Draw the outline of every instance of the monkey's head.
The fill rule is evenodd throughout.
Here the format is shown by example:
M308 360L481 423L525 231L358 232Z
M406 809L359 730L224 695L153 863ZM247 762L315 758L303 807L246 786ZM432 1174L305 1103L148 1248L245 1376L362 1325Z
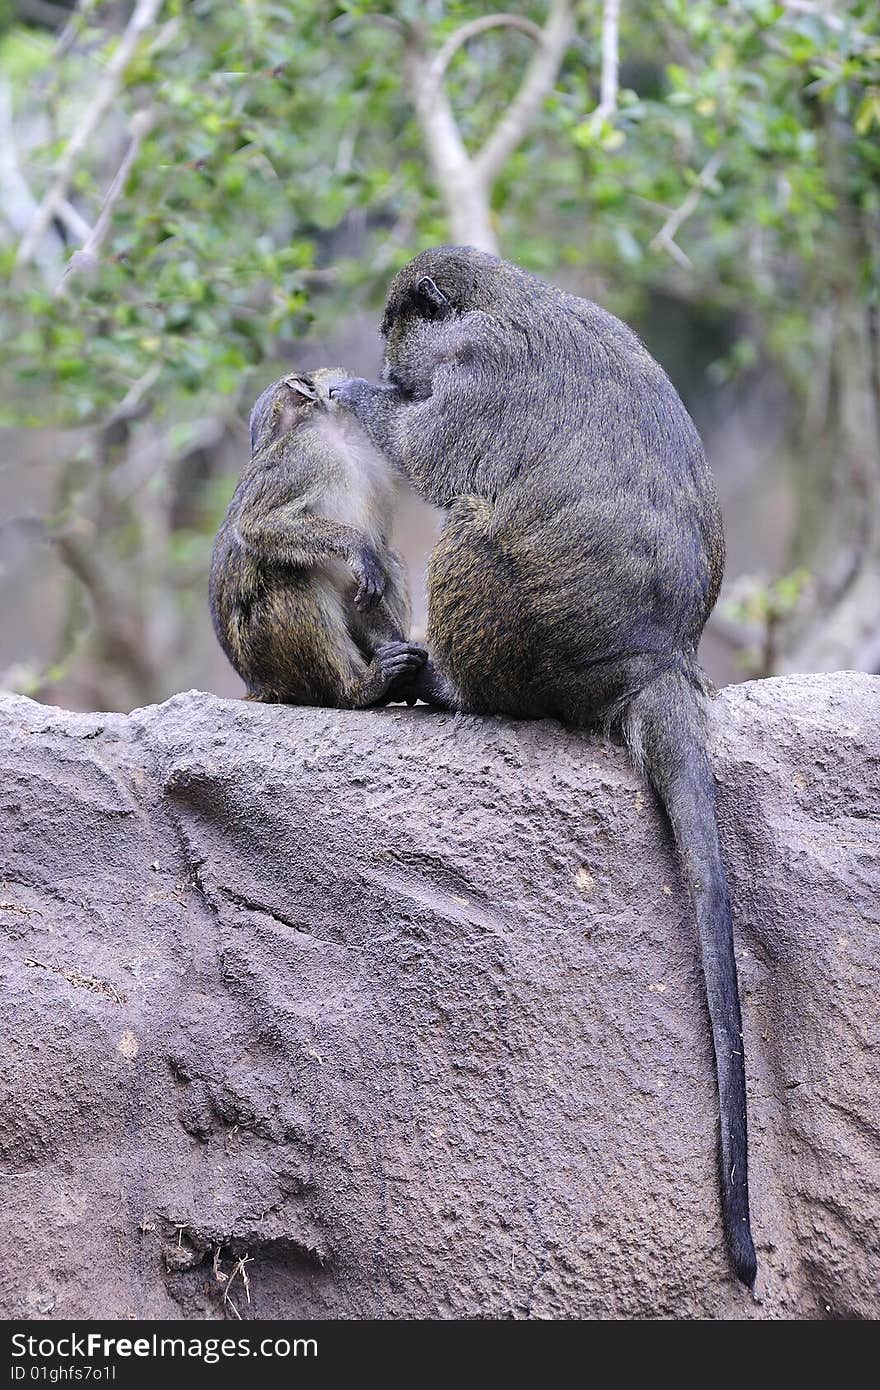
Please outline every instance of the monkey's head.
M418 390L425 363L422 347L427 326L440 324L472 311L493 311L500 302L499 283L514 268L494 255L466 246L442 246L422 252L398 273L390 286L380 331L386 340L385 375L404 390Z
M249 426L252 455L274 443L285 434L296 428L315 411L330 408L329 388L348 374L341 368L319 370L308 375L289 374L266 388L257 400L251 412Z

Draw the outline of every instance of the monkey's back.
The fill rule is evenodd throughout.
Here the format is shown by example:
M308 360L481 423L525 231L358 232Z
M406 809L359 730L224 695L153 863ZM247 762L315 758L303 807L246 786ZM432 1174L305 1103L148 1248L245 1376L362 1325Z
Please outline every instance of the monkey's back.
M419 492L448 509L448 525L433 556L429 577L429 641L434 662L416 687L427 699L454 709L616 726L666 808L692 902L711 1027L719 1107L719 1174L723 1224L734 1272L752 1290L758 1269L749 1215L746 1075L731 905L718 832L714 782L707 753L696 645L720 586L724 549L715 491L695 428L667 378L628 328L593 305L562 293L519 268L475 248L450 246L424 250L394 278L383 318L386 389L350 382L343 397L381 440L388 440Z
M590 302L551 290L549 310L497 351L489 333L487 359L476 369L450 376L448 390L460 393L453 414L476 463L474 493L480 497L480 457L490 457L491 440L504 439L503 486L477 504L471 498L455 502L429 572L430 641L472 708L526 715L552 708L571 722L593 722L663 669L676 666L701 683L695 655L701 631L716 599L723 570L723 534L714 486L697 431L667 376L628 327ZM502 706L493 670L504 670Z

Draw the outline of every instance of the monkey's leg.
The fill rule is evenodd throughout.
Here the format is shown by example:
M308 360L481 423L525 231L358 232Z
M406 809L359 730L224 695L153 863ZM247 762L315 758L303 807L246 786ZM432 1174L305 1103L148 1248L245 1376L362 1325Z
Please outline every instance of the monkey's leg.
M363 676L350 687L341 703L350 708L366 708L383 702L393 687L412 678L426 658L424 648L403 641L390 641L377 648Z
M386 588L380 603L368 612L350 612L349 618L352 634L365 653L371 658L380 646L391 641L407 642L411 618L411 611L406 569L396 552L389 550L382 555L387 577ZM407 671L393 682L381 698L382 705L405 700L412 704L416 703L416 696L409 697L404 693L412 678L412 671ZM427 656L427 650L418 644L408 643L411 649L421 651L423 661Z
M378 606L376 613L387 617L387 621L398 629L390 635L404 639L408 638L412 617L407 570L400 556L394 550L388 549L382 557L387 577L387 582L382 601ZM372 615L368 615L368 622Z
M384 592L378 604L368 612L355 611L349 613L349 620L353 636L368 657L382 644L389 641L408 641L411 612L405 567L397 554L390 550L383 553L382 560L386 581Z
M239 538L246 551L263 564L304 568L311 568L330 557L344 560L351 569L357 582L354 604L363 611L375 607L383 595L387 579L378 555L366 536L357 530L326 518L303 512L300 503L276 508L262 518L244 523L239 530Z
M747 1160L747 1131L744 1050L730 902L717 829L714 781L705 748L702 714L694 688L681 672L672 670L653 680L633 698L624 716L623 729L635 761L646 770L668 812L695 910L713 1039L719 1097L722 1210L727 1239L737 1277L751 1289L758 1268L750 1227Z

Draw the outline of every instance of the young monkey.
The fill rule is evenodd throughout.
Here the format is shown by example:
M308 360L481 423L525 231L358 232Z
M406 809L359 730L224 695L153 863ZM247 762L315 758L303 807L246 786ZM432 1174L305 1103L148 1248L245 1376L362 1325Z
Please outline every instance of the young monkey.
M282 377L259 396L250 416L251 458L241 477L213 547L209 591L212 619L219 643L255 701L361 709L393 700L396 685L410 682L426 659L424 649L407 641L411 606L403 563L388 543L393 504L393 486L388 465L352 418L330 401L329 388L347 375L340 369Z

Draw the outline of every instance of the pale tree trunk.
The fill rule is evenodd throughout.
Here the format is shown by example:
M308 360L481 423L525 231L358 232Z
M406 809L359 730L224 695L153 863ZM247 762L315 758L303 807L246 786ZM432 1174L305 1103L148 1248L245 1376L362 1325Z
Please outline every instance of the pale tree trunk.
M461 27L435 54L429 51L423 30L415 26L407 31L406 50L407 82L428 158L446 209L453 241L497 253L500 248L491 215L491 191L503 166L537 120L543 104L552 89L574 31L574 0L551 0L543 28L520 16L502 13L484 16ZM444 74L453 54L469 39L490 28L511 27L525 33L535 42L535 52L517 93L479 150L472 153L466 149L445 87ZM616 79L616 51L617 31L615 22L613 34L615 48L613 70Z
M448 217L452 241L497 253L499 246L492 226L489 193L465 147L442 84L429 81L430 59L410 44L407 54L407 79L428 158L442 196Z

